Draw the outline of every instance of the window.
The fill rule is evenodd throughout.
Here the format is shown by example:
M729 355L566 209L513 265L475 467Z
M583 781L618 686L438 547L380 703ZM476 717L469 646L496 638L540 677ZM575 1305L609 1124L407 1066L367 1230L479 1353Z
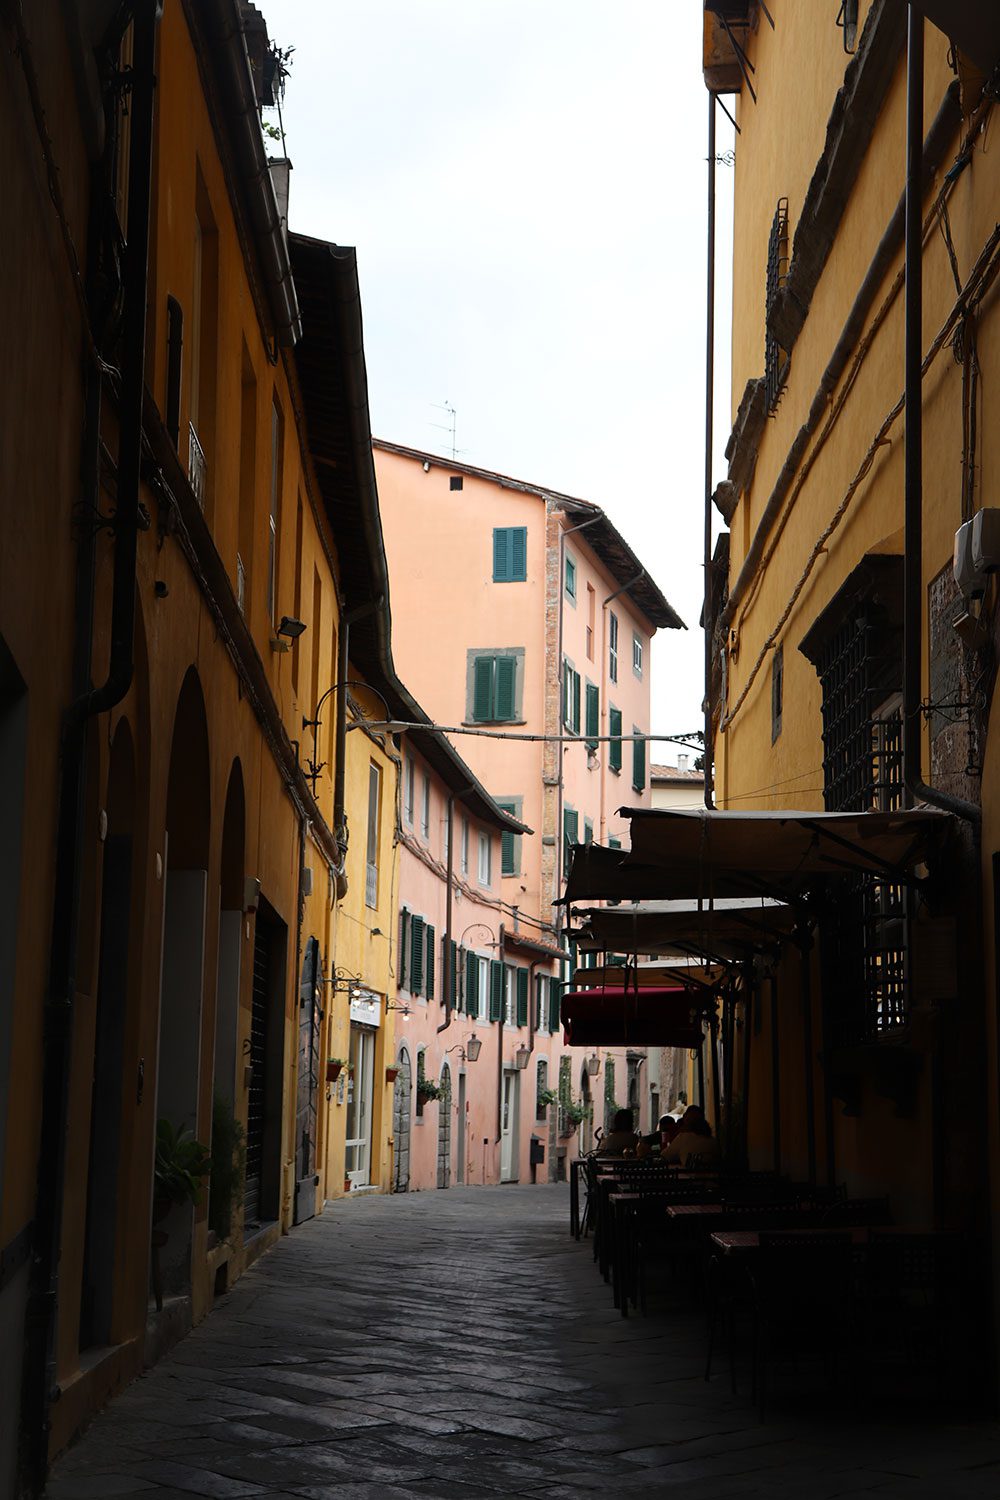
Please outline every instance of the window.
M564 583L566 597L575 603L577 588L577 566L575 561L568 553L565 558Z
M572 857L572 850L578 841L579 823L579 816L576 810L568 806L564 806L563 819L564 859L563 868L564 878L568 873Z
M593 584L587 583L587 614L586 637L586 653L588 661L594 661L594 649L596 614L596 595Z
M523 664L523 648L499 653L489 654L470 652L469 687L467 709L472 722L510 722L519 718L520 681Z
M579 734L580 728L581 693L581 683L580 674L574 669L569 661L564 658L563 671L563 725L570 734Z
M609 680L615 684L618 680L618 634L619 626L618 617L613 611L609 611Z
M421 916L411 915L409 925L409 961L407 970L410 993L416 995L423 993L424 980L425 922Z
M419 1090L419 1084L426 1078L425 1065L425 1053L422 1047L417 1054L416 1079L416 1116L419 1120L423 1117L425 1101Z
M646 779L646 743L638 726L633 725L633 759L632 782L633 789L637 792L641 792L645 789Z
M489 970L489 960L469 951L465 959L465 1010L471 1020L488 1019Z
M588 818L584 818L584 837L583 841L585 845L593 843L594 829L592 820Z
M409 976L409 949L410 913L404 905L400 910L399 919L399 932L397 958L397 984L401 991L407 989Z
M478 982L477 1017L485 1021L489 1019L490 989L490 960L486 958L478 958Z
M610 1132L612 1128L614 1115L617 1110L615 1095L616 1081L615 1077L616 1069L615 1059L611 1057L606 1057L604 1067L604 1127L606 1132Z
M788 199L782 196L778 200L769 235L766 274L765 323L787 276L789 231L788 216ZM768 330L765 337L765 399L768 416L776 412L783 392L787 362L785 353L772 333Z
M609 836L608 841L608 848L619 850L623 847L620 839L614 836Z
M610 740L609 750L609 769L616 773L620 773L622 768L622 715L621 711L610 705L608 712L609 734L614 737Z
M412 758L406 756L404 763L403 794L403 815L404 821L408 826L413 827L415 807L415 767Z
M274 625L277 620L276 608L277 594L278 536L283 450L283 423L278 403L274 399L271 410L271 469L269 511L269 542L267 588L267 618Z
M516 995L515 982L516 976L514 968L509 965L504 965L504 1025L513 1028L516 1024Z
M589 751L596 752L598 745L598 737L600 732L599 713L599 688L594 684L587 682L585 692L585 732Z
M643 674L643 642L637 633L633 633L633 671L636 676L641 679Z
M775 651L772 658L771 695L771 705L772 715L771 734L772 744L776 742L782 731L783 689L783 645L779 645Z
M381 769L375 762L370 762L367 832L366 897L366 905L371 908L378 908L378 863L381 785Z
M572 1098L571 1075L571 1059L567 1056L562 1056L559 1062L558 1086L557 1090L559 1102L558 1128L560 1133L565 1132L568 1122L565 1112L565 1106L569 1104Z
M521 872L521 836L505 829L501 835L501 876L518 876ZM513 817L520 819L522 798L509 799L496 799L499 808Z
M421 824L421 836L425 841L429 841L430 831L431 787L429 775L425 771L422 781Z
M461 842L460 863L462 875L467 876L469 872L469 823L467 817L463 816L461 822Z
M536 1031L543 1034L549 1031L549 1013L548 1009L549 995L549 976L536 975L536 996L535 1027Z
M493 582L526 581L526 571L527 529L523 527L493 528Z
M459 476L450 476L449 483L449 487L450 491L463 491L463 476L457 475Z
M492 853L490 837L481 831L478 836L478 860L477 877L480 885L487 887L491 886L492 862Z
M520 1028L527 1027L528 1023L529 995L529 970L518 967L515 972L516 1006L516 1025Z
M546 1059L539 1059L536 1065L536 1102L535 1117L537 1121L545 1121L547 1117L547 1105L542 1097L547 1092L548 1086L548 1065Z
M561 1001L563 989L562 981L555 977L551 977L548 984L549 992L549 1030L554 1036L559 1033L561 1025Z
M498 1022L502 1019L504 999L504 965L498 960L490 960L489 975L489 1006L488 1015L490 1022Z

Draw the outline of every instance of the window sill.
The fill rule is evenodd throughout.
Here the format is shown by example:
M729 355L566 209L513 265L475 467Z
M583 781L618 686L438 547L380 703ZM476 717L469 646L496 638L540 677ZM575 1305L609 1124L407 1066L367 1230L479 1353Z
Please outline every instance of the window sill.
M468 719L462 721L462 727L468 727L472 728L497 726L506 727L522 727L528 723L524 718L510 720L488 719L484 720Z

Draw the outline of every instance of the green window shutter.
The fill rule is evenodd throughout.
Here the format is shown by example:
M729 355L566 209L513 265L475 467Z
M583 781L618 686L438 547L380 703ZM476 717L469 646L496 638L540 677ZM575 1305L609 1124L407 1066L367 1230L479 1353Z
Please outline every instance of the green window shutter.
M457 944L453 939L450 943L449 957L450 963L450 988L448 997L453 1008L458 1008L458 970L459 964Z
M520 968L516 969L516 1022L520 1028L528 1025L528 1007L529 975L527 969Z
M549 1013L549 1030L555 1035L560 1031L560 1014L563 985L560 979L553 977L550 980Z
M494 718L499 721L508 721L515 719L516 695L516 658L510 656L496 657Z
M534 1029L537 1031L541 1029L542 1021L541 1006L542 978L539 974L534 977Z
M408 949L410 914L407 908L402 907L400 911L397 974L397 983L399 988L404 990L407 986L408 972Z
M488 656L477 656L474 661L473 706L473 719L477 721L488 721L492 719L493 705L493 686L495 658Z
M573 675L573 721L572 730L574 734L579 734L581 721L581 681L580 674L574 670Z
M509 528L494 528L493 535L493 580L497 582L511 581L511 550L510 543L511 533Z
M563 820L564 830L565 863L568 870L571 848L578 840L578 829L579 825L578 814L575 810L564 808Z
M510 528L511 546L510 553L511 581L526 581L527 528L523 527Z
M432 924L426 924L426 996L429 1000L434 998L435 971L435 930Z
M645 788L646 780L645 762L646 758L646 743L644 739L633 739L633 771L632 782L634 790L641 792Z
M515 852L516 842L516 837L513 832L506 830L501 835L501 875L506 876L512 876L518 874L517 864Z
M476 1016L478 1012L478 957L473 953L467 951L465 965L465 1010L471 1016Z
M425 923L422 917L414 915L411 919L410 968L410 989L412 993L419 994L423 992L425 935Z
M503 1010L504 966L499 960L490 960L490 993L489 1016L490 1021L501 1021Z
M584 843L589 844L593 842L594 831L592 822L589 818L585 818L584 823Z
M611 836L608 839L608 848L620 850L622 846L621 840L615 837Z
M586 685L585 700L586 715L585 720L585 731L589 745L592 749L596 749L599 732L599 688L595 685L588 682Z
M609 733L616 737L610 741L609 766L611 770L620 772L622 765L622 743L620 738L622 729L622 715L620 710L609 707Z

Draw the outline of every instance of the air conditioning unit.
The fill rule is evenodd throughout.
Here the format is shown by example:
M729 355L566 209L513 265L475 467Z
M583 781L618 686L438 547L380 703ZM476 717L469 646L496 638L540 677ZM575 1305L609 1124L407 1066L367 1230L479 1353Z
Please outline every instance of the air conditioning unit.
M962 595L967 599L983 597L988 581L988 568L983 565L983 532L982 521L986 515L997 517L1000 513L993 511L981 511L970 521L964 523L955 534L953 569L955 581ZM1000 566L1000 551L994 547L992 567Z

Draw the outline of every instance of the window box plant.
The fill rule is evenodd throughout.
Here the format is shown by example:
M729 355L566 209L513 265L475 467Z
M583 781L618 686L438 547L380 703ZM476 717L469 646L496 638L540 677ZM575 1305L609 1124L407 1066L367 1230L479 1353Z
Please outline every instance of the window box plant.
M337 1057L328 1057L326 1064L326 1082L335 1082L339 1076L343 1068L348 1065L344 1059Z
M560 1134L565 1137L570 1137L576 1132L580 1124L586 1117L588 1113L588 1106L582 1102L571 1100L560 1100Z
M418 1079L416 1090L418 1097L425 1102L433 1100L439 1100L442 1096L442 1090L439 1084L431 1079L425 1077Z
M386 1077L386 1082L389 1084L394 1084L398 1076L400 1070L398 1066L387 1066L385 1071Z

